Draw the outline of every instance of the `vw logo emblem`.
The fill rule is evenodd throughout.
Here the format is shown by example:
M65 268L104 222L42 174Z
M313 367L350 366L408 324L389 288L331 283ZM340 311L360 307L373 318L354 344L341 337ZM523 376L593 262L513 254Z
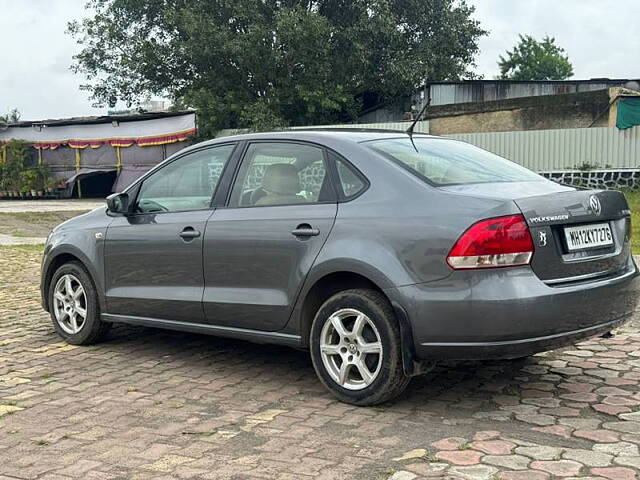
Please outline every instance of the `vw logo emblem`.
M600 201L597 196L593 195L591 195L589 199L589 206L591 210L595 215L599 216L601 213L601 205Z

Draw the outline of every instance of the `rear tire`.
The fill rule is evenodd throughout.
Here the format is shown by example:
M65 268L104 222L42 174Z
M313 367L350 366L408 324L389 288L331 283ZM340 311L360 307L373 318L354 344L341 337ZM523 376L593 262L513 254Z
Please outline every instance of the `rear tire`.
M403 392L410 380L403 372L400 335L399 327L392 309L386 298L377 291L368 289L354 289L340 292L328 299L319 309L314 319L310 334L310 347L312 361L317 374L322 382L337 398L346 403L361 406L369 406L379 404L394 398Z
M58 268L52 277L48 290L50 315L56 332L68 343L75 345L87 345L95 343L105 336L111 324L101 321L100 312L96 289L91 278L84 267L78 262L69 262Z

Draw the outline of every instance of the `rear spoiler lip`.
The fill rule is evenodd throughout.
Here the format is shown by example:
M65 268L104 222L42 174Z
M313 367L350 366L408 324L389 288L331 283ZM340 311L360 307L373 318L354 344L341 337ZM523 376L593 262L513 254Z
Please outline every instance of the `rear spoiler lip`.
M550 198L545 201L544 196L534 197L523 197L514 199L514 203L522 213L529 227L541 227L559 225L569 225L586 224L601 221L613 221L630 217L631 213L625 198L621 192L613 190L591 189L584 189L550 194ZM602 213L594 213L589 205L590 196L597 196L603 204ZM568 198L569 202L565 202L570 195L574 195L576 200Z

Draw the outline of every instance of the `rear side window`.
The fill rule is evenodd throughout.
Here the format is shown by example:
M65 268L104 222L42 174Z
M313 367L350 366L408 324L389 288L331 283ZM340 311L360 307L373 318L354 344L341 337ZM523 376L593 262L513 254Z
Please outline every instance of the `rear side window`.
M434 138L414 137L412 145L410 138L402 138L375 140L364 144L397 162L407 169L428 182L438 186L461 184L500 182L519 182L544 181L543 177L517 164L492 153L469 144L453 140Z
M354 168L341 158L332 152L329 152L329 156L335 163L340 183L341 188L345 198L348 199L356 196L365 189L367 185L360 173L355 170Z
M335 195L325 165L323 150L315 146L293 143L261 142L249 145L246 152L231 194L230 206L237 207L269 206L320 203L334 200Z

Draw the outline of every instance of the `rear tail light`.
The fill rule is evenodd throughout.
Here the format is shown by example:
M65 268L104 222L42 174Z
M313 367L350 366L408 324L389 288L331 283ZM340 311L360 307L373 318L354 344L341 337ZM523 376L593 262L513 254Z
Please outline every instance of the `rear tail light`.
M531 235L523 215L513 215L483 220L473 225L463 233L451 250L447 258L447 263L454 269L470 269L512 266L529 264L533 253L533 243Z

